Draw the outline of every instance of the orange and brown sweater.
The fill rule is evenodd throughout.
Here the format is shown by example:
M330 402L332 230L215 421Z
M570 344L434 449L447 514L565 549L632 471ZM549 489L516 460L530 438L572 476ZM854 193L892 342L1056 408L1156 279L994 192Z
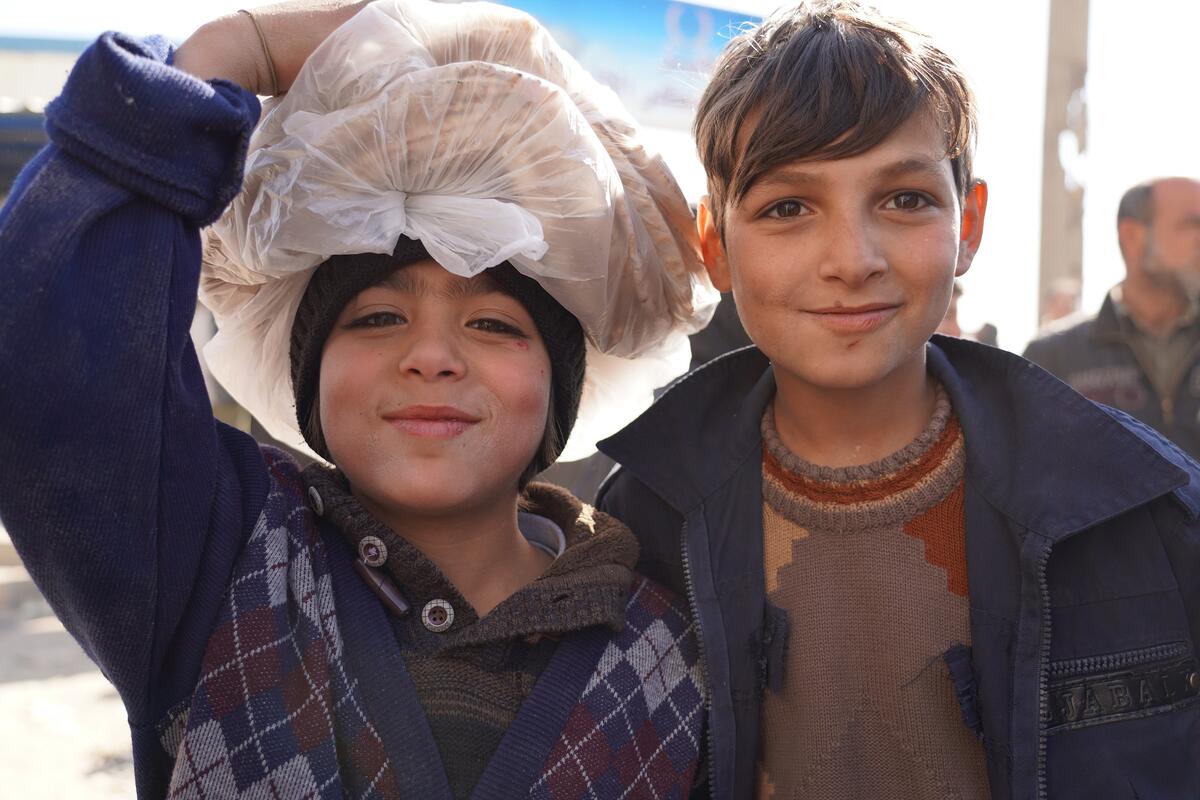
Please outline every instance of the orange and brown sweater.
M802 798L987 798L988 789L983 748L964 724L942 653L955 644L969 644L970 628L963 511L964 441L946 395L940 390L935 411L925 431L903 450L870 465L835 469L809 464L788 451L779 438L770 406L762 422L765 570L768 601L787 611L791 630L786 672L781 691L765 695L758 797L762 800Z

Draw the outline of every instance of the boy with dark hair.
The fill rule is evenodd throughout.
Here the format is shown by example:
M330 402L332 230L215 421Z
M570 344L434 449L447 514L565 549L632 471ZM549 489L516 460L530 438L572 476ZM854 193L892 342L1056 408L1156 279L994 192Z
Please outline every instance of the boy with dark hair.
M932 335L981 241L988 190L971 174L975 103L960 68L925 37L854 2L800 4L731 42L699 106L695 130L711 193L699 214L706 264L717 288L732 291L753 346L718 359L679 382L636 422L600 447L623 466L600 491L599 506L629 523L642 542L641 570L687 594L702 635L710 692L706 752L712 797L917 798L1192 798L1200 796L1200 524L1200 469L1166 440L1120 412L1093 404L1038 368L998 349Z

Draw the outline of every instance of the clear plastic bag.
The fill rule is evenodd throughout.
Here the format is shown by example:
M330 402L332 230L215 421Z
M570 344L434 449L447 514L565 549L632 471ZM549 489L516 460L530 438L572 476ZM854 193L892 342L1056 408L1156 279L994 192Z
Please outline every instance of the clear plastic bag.
M706 325L718 298L702 269L691 211L661 158L642 148L636 127L612 92L592 79L530 16L488 3L442 4L421 0L379 0L336 31L311 55L288 95L268 102L250 144L244 188L223 217L210 228L200 297L213 311L220 331L204 352L217 380L275 436L291 444L299 443L288 366L291 320L313 269L333 254L391 253L400 234L420 239L440 265L466 277L507 260L539 283L582 322L591 348L579 423L563 458L583 457L593 450L595 440L618 429L648 405L652 391L686 369L687 335Z

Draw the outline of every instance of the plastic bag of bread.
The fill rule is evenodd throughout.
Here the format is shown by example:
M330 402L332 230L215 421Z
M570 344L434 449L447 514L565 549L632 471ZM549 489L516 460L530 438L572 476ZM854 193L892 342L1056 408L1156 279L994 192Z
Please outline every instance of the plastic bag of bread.
M562 458L569 460L592 453L595 441L625 425L652 400L652 391L687 369L687 335L706 325L717 299L698 258L698 244L690 209L661 158L644 150L636 126L613 93L590 77L529 15L486 3L441 4L423 0L378 0L337 30L310 57L287 95L265 102L263 118L250 143L243 190L209 232L200 297L213 312L220 330L204 351L209 366L227 390L279 440L299 446L288 367L290 324L314 268L335 254L392 252L400 234L421 240L434 259L453 273L469 277L506 260L539 283L580 320L589 340L588 367L579 420Z

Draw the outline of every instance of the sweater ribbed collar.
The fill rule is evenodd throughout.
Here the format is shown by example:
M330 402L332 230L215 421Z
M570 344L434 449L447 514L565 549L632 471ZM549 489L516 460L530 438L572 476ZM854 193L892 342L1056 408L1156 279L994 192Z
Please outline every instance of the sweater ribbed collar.
M638 554L637 541L625 525L585 504L565 490L551 484L531 483L524 493L520 526L525 537L542 549L564 549L541 576L509 597L482 619L431 559L371 514L353 495L341 471L314 464L303 470L304 483L321 497L322 514L341 534L357 555L366 537L374 537L384 544L385 562L378 568L392 580L418 617L429 601L442 600L453 606L454 623L441 634L442 647L448 648L545 635L558 635L599 624L620 631ZM555 542L558 529L563 533L562 542Z
M947 497L964 477L966 458L962 433L945 391L938 386L934 412L922 433L904 448L882 459L865 465L837 468L816 465L792 453L781 440L775 424L773 404L768 404L761 423L764 457L764 499L775 511L805 527L826 530L862 530L897 524L917 517Z

